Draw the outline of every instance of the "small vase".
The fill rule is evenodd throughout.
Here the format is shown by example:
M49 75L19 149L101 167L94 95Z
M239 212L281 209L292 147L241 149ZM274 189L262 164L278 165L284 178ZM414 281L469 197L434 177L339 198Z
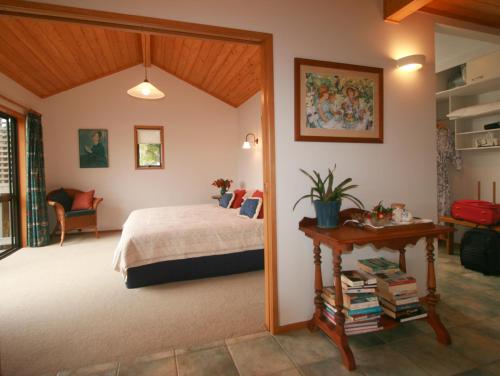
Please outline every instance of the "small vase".
M314 205L316 213L317 221L317 227L326 229L331 228L336 228L338 225L339 215L341 204L341 200L324 202L319 200L315 200Z

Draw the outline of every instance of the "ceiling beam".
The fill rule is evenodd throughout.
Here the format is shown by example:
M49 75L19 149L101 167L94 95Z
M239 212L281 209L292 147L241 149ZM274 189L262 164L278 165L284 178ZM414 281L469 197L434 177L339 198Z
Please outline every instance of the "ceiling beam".
M404 19L420 9L425 6L433 0L384 0L384 20L388 22L399 23Z
M148 67L151 66L151 37L149 33L142 33L141 36L142 53L144 66Z

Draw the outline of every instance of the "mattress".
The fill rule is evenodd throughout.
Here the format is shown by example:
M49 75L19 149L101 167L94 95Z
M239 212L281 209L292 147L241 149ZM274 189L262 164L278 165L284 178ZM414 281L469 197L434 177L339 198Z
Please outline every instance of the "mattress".
M114 253L113 264L114 269L121 272L126 278L128 268L152 264L160 262L227 254L264 248L263 223L262 219L243 218L238 215L239 209L225 209L212 204L200 205L152 208L137 210L132 212L124 224L122 234Z

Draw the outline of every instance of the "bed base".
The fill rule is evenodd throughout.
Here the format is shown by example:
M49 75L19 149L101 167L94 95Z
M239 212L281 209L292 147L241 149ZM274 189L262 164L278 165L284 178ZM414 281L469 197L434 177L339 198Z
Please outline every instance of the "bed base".
M264 269L264 250L262 249L225 254L167 261L136 267L129 268L127 274L126 287L130 289L170 282L189 280L235 274Z

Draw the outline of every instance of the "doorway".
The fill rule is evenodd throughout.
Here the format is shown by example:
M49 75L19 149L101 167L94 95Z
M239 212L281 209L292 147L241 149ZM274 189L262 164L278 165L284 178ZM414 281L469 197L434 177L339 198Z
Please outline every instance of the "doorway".
M4 113L0 112L0 212L0 258L6 257L20 247L19 232L19 217L18 213L19 207L18 182L17 139L17 119Z

